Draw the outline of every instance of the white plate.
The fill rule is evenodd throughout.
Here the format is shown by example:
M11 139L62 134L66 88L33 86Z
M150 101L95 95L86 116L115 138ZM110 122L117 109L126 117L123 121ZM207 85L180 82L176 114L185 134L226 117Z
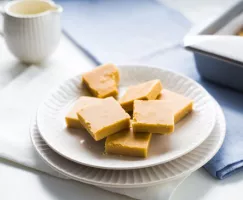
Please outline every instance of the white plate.
M64 118L74 101L82 95L87 95L88 93L81 83L81 76L75 77L67 81L57 88L41 105L38 110L37 117L37 123L42 137L51 148L59 154L77 163L99 168L108 169L127 169L142 168L164 163L172 160L189 152L198 146L208 137L214 126L215 122L215 105L210 95L198 84L194 81L188 78L173 72L166 70L157 68L132 66L120 67L121 78L120 89L122 94L127 86L136 84L153 79L160 79L163 85L163 87L182 94L191 98L195 101L194 111L179 123L175 126L175 132L169 135L153 135L147 159L140 158L112 155L104 155L104 140L97 142L84 130L72 130L66 128Z
M168 163L142 169L126 170L111 170L99 169L83 165L81 165L64 158L52 150L44 141L41 137L35 120L32 121L30 132L33 143L37 151L47 164L51 166L55 170L68 177L75 180L94 185L108 187L129 188L150 186L182 177L198 169L210 160L216 153L222 144L225 136L226 128L225 119L222 111L218 104L216 104L217 112L217 119L213 130L209 137L198 147L189 153Z

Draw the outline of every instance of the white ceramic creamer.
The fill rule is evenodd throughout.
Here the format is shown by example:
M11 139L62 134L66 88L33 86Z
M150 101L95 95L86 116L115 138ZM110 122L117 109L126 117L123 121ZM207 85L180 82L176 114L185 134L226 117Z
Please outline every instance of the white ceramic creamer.
M21 61L27 63L38 63L42 61L51 55L59 44L60 37L61 33L60 16L63 10L60 6L51 1L45 0L16 0L8 3L3 9L4 23L3 32L4 30L4 37L6 41L7 45L12 53Z

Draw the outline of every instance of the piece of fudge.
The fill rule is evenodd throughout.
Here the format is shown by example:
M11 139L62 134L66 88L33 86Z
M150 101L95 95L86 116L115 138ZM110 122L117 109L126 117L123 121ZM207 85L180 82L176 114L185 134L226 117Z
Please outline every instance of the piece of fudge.
M189 113L193 110L193 102L192 100L177 93L170 91L166 89L163 89L163 90L157 99L160 100L164 101L168 107L169 108L173 111L174 115L174 119L175 123L176 123L186 116Z
M106 139L105 146L105 152L111 154L115 154L129 156L143 157L147 157L148 153L148 150L151 138L152 133L144 133L142 134L133 132L132 128L124 130L123 130L107 137Z
M157 98L160 93L162 89L162 85L160 80L153 80L138 84L140 85L131 86L127 89L126 93L121 98L119 101L122 107L128 112L133 110L133 104L134 100L153 100Z
M77 113L79 110L85 106L92 104L98 101L101 101L101 99L93 97L86 96L82 96L77 100L71 109L67 114L65 118L66 123L68 128L83 128L83 127L80 122L78 118Z
M150 100L146 101L140 100L135 100L134 103L133 120L132 125L134 133L135 132L142 132L159 133L161 134L170 133L174 131L174 115L172 110L167 108L163 101L159 100Z
M89 72L83 74L82 79L84 83L89 89L92 94L96 97L100 98L104 98L110 96L116 96L118 93L118 89L117 87L119 83L119 73L118 69L115 65L111 64L105 64L96 68Z
M90 134L96 141L100 140L123 129L128 129L130 124L130 117L123 109L117 101L112 97L108 97L108 98L102 100L96 103L83 107L77 114L80 121L83 126Z
M242 36L243 36L243 29L241 29L237 34L237 35Z

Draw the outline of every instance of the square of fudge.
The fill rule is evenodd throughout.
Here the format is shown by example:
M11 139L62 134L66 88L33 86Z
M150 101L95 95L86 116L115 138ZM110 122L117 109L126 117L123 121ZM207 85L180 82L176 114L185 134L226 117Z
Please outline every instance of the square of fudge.
M77 114L80 121L82 125L90 134L96 141L100 140L123 129L128 129L130 124L130 117L113 97L109 97L107 98L102 100L94 104L83 107Z
M173 111L174 115L174 120L176 124L178 122L193 110L193 101L187 97L186 97L182 95L171 91L166 89L163 89L163 90L157 99L160 100L162 100L167 106L169 108Z
M86 96L82 96L77 100L71 109L67 114L65 118L66 124L68 128L83 128L83 127L80 122L78 118L77 113L79 110L85 106L92 104L98 101L101 101L101 99L93 97Z
M160 100L150 100L146 101L140 100L135 100L134 103L133 120L132 125L134 133L135 132L143 132L158 133L163 134L170 133L174 131L174 114L172 110L167 108L167 106Z
M117 87L119 83L119 73L118 69L115 65L111 64L105 64L96 68L89 72L83 74L82 79L84 83L93 95L94 96L99 98L103 98L111 96L116 96L118 93L118 89Z
M125 93L120 99L119 101L122 107L128 112L133 110L133 104L134 100L153 100L157 98L160 93L162 89L162 85L160 80L152 80L140 84L128 87L127 91Z
M105 146L105 152L110 154L114 154L128 156L143 157L147 157L148 154L148 150L152 134L150 133L144 133L142 134L133 132L132 128L124 130L123 130L116 133L107 137L106 139Z

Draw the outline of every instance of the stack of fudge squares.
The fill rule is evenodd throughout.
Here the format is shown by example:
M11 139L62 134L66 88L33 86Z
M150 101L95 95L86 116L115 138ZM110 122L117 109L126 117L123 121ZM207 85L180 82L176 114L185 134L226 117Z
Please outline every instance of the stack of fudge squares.
M105 64L98 67L93 70L82 75L82 84L86 85L89 90L94 97L86 96L81 96L66 116L66 123L68 128L86 129L96 142L106 138L105 147L105 153L129 156L147 157L149 145L151 140L152 134L168 134L173 132L175 124L193 110L193 100L166 89L162 89L162 85L160 80L152 80L128 87L124 95L118 101L114 97L118 96L118 91L120 77L118 68L113 64Z

